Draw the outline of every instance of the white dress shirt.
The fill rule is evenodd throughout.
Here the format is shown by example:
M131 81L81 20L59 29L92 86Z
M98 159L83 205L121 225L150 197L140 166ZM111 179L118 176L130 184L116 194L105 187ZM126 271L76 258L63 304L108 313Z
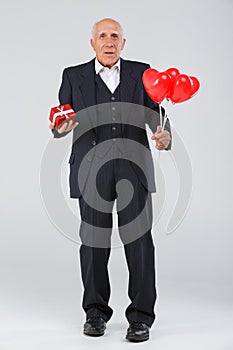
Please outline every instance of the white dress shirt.
M96 58L95 61L95 70L96 74L99 74L101 78L104 82L108 88L111 92L113 94L120 82L120 58L117 62L112 68L104 67Z

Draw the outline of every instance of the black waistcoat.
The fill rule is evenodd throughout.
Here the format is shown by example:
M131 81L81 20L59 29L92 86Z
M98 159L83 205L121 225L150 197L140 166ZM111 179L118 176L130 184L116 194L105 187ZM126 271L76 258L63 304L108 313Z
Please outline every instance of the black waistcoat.
M120 102L121 90L121 85L120 82L113 94L111 92L103 81L99 75L96 75L95 80L96 101L97 105L102 104L106 104L106 107L97 109L97 115L99 126L97 132L98 138L98 142L100 142L108 139L112 139L114 143L116 138L122 138L122 129L120 124L121 120L120 113L120 105L115 102ZM104 115L102 114L104 109Z

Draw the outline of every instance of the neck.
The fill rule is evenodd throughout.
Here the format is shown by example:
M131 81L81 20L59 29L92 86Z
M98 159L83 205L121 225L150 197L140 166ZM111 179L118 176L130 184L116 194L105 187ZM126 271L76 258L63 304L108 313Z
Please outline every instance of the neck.
M102 62L97 59L99 58L96 58L101 65L110 69L118 62L120 58L117 60L112 64L105 64Z

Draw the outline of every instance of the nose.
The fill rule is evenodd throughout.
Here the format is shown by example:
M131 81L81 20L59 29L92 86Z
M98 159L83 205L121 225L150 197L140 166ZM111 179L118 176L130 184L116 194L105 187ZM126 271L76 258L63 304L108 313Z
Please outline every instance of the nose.
M106 44L107 47L113 47L113 42L112 44L111 39L109 40L108 41Z
M108 47L112 47L113 45L112 38L109 34L109 36L106 36L106 44Z

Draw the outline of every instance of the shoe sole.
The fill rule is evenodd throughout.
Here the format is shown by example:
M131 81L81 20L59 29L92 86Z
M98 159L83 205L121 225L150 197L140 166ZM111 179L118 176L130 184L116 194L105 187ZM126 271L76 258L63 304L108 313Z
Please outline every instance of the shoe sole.
M128 341L135 342L141 342L149 340L149 336L147 336L143 338L134 337L126 336L126 338Z
M95 331L91 332L87 332L83 331L84 334L89 336L93 336L96 337L104 335L105 332L104 331L102 332L93 332Z

